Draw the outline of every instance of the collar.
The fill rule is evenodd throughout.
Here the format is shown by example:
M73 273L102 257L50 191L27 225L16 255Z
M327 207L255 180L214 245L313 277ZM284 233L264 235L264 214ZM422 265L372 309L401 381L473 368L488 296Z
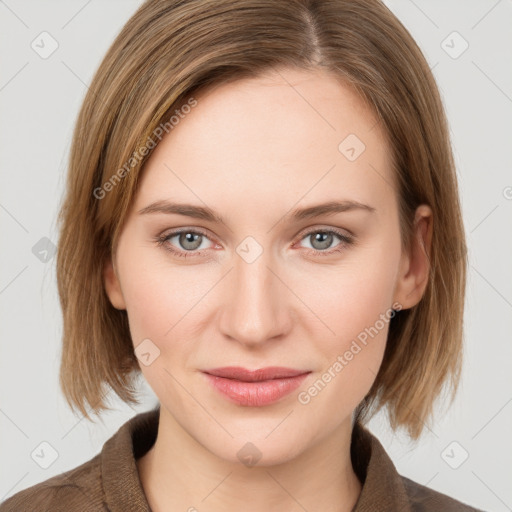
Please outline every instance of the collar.
M106 502L111 512L151 512L140 480L135 460L150 450L156 439L158 428L160 405L157 408L137 415L128 421L105 443L101 452L101 468L103 488Z
M111 512L151 512L138 473L135 461L152 447L156 439L158 428L160 404L154 409L137 415L128 421L104 444L101 454L101 468L103 488L106 502ZM403 480L378 439L359 423L355 423L352 435L351 456L354 469L362 484L362 490L352 512L375 512L377 503L379 512L410 512L411 508Z

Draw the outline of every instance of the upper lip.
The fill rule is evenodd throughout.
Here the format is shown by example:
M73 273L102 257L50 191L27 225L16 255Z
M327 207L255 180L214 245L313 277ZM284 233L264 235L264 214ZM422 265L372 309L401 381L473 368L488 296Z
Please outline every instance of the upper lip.
M268 367L254 370L250 370L242 367L232 367L226 367L204 370L202 372L215 376L248 382L254 382L274 379L294 377L302 374L310 373L310 371L306 371L283 367Z

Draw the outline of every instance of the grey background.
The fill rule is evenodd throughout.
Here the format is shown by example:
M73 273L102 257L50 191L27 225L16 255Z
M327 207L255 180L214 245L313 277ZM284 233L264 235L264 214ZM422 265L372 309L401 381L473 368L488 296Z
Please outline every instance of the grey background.
M129 418L154 406L156 398L142 378L140 383L141 405L133 409L112 398L113 410L93 424L70 413L58 388L61 323L52 253L43 237L57 243L56 215L62 192L73 124L91 77L118 31L136 9L141 1L30 1L0 0L0 131L1 178L0 195L1 250L0 255L0 318L1 346L0 369L0 501L25 488L89 460L100 451L104 442ZM450 123L457 166L468 242L470 263L465 322L466 351L461 390L450 410L440 410L431 429L415 444L402 434L393 434L382 414L369 424L393 459L400 474L485 510L500 511L512 510L512 346L510 338L512 323L512 184L510 140L512 129L512 30L512 4L509 0L453 1L387 0L387 4L411 32L426 55L440 87ZM55 52L44 60L30 45L45 30L59 43ZM58 456L52 461L52 450L40 442L49 442ZM459 55L466 41L470 47ZM34 451L45 456L31 458ZM52 462L46 470L39 466Z

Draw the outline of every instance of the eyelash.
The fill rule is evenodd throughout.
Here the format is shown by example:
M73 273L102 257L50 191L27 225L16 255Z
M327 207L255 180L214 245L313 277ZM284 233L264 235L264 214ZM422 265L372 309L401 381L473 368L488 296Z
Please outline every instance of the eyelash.
M341 241L334 249L323 251L312 249L308 249L309 252L313 252L315 257L317 256L322 257L329 256L341 252L354 243L354 239L338 230L330 228L331 229L313 229L303 234L299 241L301 241L311 235L319 233L336 235ZM157 236L155 240L158 246L163 248L176 256L185 258L190 257L196 257L202 255L200 254L207 249L199 251L183 251L172 248L172 246L166 243L172 238L183 233L189 233L201 235L208 238L208 235L204 232L195 228L193 229L179 229L166 234Z

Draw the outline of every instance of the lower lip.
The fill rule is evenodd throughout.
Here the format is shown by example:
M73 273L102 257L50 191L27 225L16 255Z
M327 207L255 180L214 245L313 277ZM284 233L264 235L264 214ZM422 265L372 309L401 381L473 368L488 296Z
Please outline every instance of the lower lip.
M215 389L221 392L231 401L237 404L245 406L264 406L276 402L296 389L301 384L308 374L303 374L293 377L282 378L256 382L247 382L210 375L205 373L206 376Z

